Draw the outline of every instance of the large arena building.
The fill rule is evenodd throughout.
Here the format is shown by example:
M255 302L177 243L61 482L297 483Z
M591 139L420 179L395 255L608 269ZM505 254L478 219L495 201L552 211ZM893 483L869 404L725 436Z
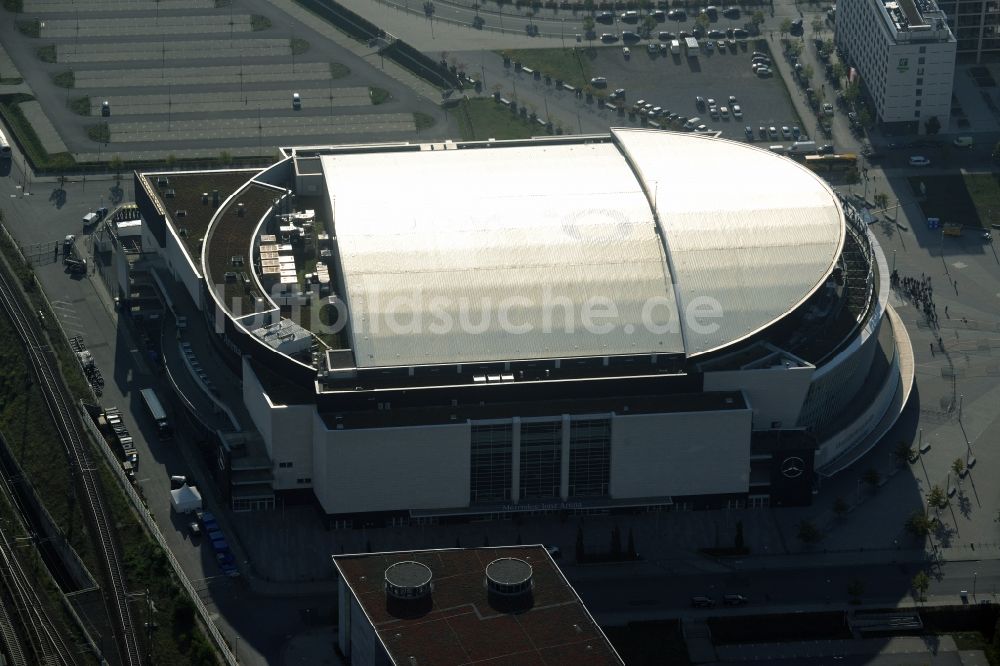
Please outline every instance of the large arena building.
M332 521L388 522L524 512L799 505L808 503L821 478L836 473L866 452L895 421L913 380L899 368L911 352L906 333L887 304L889 277L884 255L852 206L800 163L739 142L678 133L619 128L606 135L538 138L531 140L290 148L268 169L136 174L136 200L143 222L142 245L161 281L181 285L209 322L218 348L242 380L242 400L267 454L256 470L257 501L246 483L233 508L265 506L282 494L310 497ZM238 450L227 447L222 466L247 470Z

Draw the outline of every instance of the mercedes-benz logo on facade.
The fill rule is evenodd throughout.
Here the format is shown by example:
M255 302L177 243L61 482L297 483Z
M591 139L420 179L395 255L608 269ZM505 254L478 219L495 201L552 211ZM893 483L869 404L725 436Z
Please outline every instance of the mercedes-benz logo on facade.
M797 478L803 474L805 465L802 458L793 456L785 459L781 464L781 474L787 478Z

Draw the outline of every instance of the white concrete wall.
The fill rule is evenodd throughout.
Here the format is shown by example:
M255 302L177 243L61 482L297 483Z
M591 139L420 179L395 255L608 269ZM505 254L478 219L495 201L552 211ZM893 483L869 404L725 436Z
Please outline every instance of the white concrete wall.
M393 428L327 430L317 414L314 419L313 485L315 494L326 512L333 513L467 507L470 497L471 426L468 422L442 425Z
M184 285L193 301L200 309L204 308L200 286L200 274L195 265L187 256L183 247L183 240L178 238L168 226L166 233L166 247L160 253L171 272L173 278ZM145 245L147 238L143 238L144 247L156 247L155 241L150 237L154 245Z
M773 422L780 422L780 427L794 427L797 422L801 408L807 394L814 370L812 367L796 367L789 368L781 367L731 371L709 372L704 373L704 391L743 391L753 411L753 429L770 429Z
M615 414L612 419L610 494L615 499L747 492L749 485L749 465L752 412L748 409L736 411L631 415Z
M301 489L309 487L309 483L299 483L298 479L312 478L313 468L312 447L315 405L288 405L274 404L263 388L245 358L243 364L244 402L262 437L273 464L274 479L273 486L275 490ZM290 462L290 466L281 466Z
M263 388L245 357L242 362L243 396L244 404L264 442L269 458L274 459L272 445L272 422L270 405Z

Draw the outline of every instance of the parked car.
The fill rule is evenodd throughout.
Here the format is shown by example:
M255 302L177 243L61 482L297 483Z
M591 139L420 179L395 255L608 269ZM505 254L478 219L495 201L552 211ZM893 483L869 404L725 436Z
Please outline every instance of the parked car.
M830 103L824 103L823 108L824 114L828 116L834 116L834 106Z
M834 154L834 146L831 144L822 144L817 149L817 153L822 155L825 154Z
M771 69L765 66L762 66L757 68L756 72L755 72L758 77L764 78L768 77L772 74Z
M705 99L701 96L696 96L696 108L700 111L705 111L707 107L706 108L706 103Z
M670 11L669 11L667 15L669 19L679 22L683 22L687 20L686 11L679 9L675 9Z
M792 135L795 140L799 140L799 139L801 135L801 131L799 127L797 126L792 126L791 131Z
M917 167L930 166L930 160L924 156L914 155L909 158L909 165Z
M735 104L731 107L732 113L734 118L738 119L743 117L741 106L739 104Z
M777 139L778 137L778 131L776 127L774 126L769 126L768 129L768 134L771 139Z
M602 76L603 77L594 77L590 79L590 83L593 87L598 88L603 88L607 87L607 78Z
M725 33L721 30L714 29L707 32L707 37L711 39L723 39L726 37Z
M764 126L759 126L758 130L759 138L764 139L768 138L768 132L766 127Z
M754 141L754 133L752 127L748 125L749 126L745 126L745 133L747 140L751 142Z
M722 119L727 120L729 119L729 111L728 107L724 106L720 107L719 108L719 112L722 118Z
M594 16L596 22L609 25L614 23L614 16L612 12L608 11L603 11Z
M651 42L647 46L647 52L651 55L656 55L659 49L657 44Z
M740 606L744 605L748 603L748 599L742 595L738 594L726 594L723 598L724 604L730 606Z
M639 11L630 10L622 13L619 18L622 22L629 23L638 23L639 19Z
M723 13L723 17L733 20L739 19L741 14L740 8L735 6L724 8Z
M716 603L714 599L706 596L695 596L691 598L691 603L692 607L701 608L710 608L715 607Z
M615 90L609 95L609 99L614 100L624 100L626 97L626 91L623 87Z
M611 33L603 33L601 36L601 41L604 43L613 43L617 42L619 38L617 34Z
M623 57L627 60L630 58L631 54L630 48L626 46L622 48Z
M675 34L671 32L667 31L660 31L658 35L659 40L665 42L669 42L677 38Z
M737 39L748 39L750 35L745 29L740 28L736 28L733 32L733 37Z
M787 126L781 126L781 132L782 138L786 140L792 140L792 134L790 128Z
M201 536L201 527L197 521L191 521L188 526L188 530L191 538L196 539Z

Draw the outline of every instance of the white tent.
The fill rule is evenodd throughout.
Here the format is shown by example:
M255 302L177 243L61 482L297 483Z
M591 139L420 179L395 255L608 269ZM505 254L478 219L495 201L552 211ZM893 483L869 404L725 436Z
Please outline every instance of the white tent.
M171 491L171 505L174 510L179 513L189 513L198 510L202 508L202 499L200 493L196 488L185 485L179 488Z

